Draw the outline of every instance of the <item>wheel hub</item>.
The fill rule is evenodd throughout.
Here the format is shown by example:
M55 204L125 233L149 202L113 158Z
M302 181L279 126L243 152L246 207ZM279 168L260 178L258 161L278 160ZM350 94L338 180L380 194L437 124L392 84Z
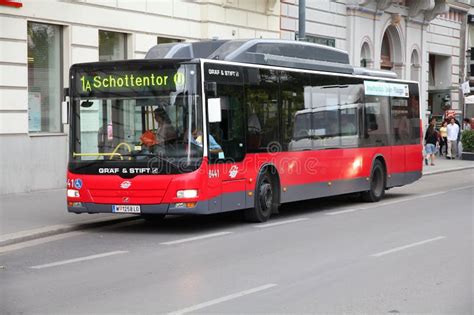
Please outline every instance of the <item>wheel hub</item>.
M271 208L272 204L272 188L270 183L263 183L260 187L260 202L262 209L267 210Z
M382 174L380 169L376 169L373 175L372 184L374 189L374 193L378 196L381 195L382 191L383 191Z

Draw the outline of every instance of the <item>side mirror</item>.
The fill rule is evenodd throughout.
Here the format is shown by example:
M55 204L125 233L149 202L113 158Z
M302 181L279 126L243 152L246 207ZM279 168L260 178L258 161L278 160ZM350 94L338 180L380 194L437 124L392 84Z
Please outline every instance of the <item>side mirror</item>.
M67 101L63 101L61 104L61 116L62 124L67 124L70 122L68 121L69 115L69 102Z
M217 122L221 122L222 118L221 117L221 102L220 98L209 98L208 101L208 113L209 123Z

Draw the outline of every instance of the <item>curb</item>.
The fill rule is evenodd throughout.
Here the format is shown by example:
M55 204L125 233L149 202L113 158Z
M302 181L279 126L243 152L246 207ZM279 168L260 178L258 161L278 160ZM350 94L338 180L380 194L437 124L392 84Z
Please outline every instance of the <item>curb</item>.
M6 246L24 242L69 232L81 230L85 230L107 226L114 224L132 221L140 219L140 216L130 216L123 218L105 218L92 220L88 222L80 223L73 225L56 225L30 230L13 233L4 235L0 235L0 248Z
M448 169L431 171L421 174L424 176L435 175L439 174L452 172L464 170L469 169L474 169L474 166L464 166L462 167L452 168Z

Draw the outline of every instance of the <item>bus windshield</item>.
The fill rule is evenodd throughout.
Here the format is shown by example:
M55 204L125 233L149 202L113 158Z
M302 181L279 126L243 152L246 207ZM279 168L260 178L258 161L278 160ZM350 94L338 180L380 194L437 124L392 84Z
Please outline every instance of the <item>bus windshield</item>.
M91 88L90 96L81 95L73 100L70 170L91 173L106 173L108 169L133 167L150 169L145 174L179 173L195 170L202 162L203 150L201 133L203 124L200 96L195 92L196 78L195 65L186 65L195 69L190 73L189 69L181 69L185 79L179 79L186 82L182 87L175 86L157 89L150 93L150 89L139 88L110 91L98 91ZM136 71L132 74L122 71L120 76L104 73L100 79L96 79L96 72L91 78L91 84L107 80L109 86L114 79L127 77L137 85L137 78L151 77L151 73L140 74ZM79 87L88 85L79 82ZM153 74L155 79L161 74ZM76 76L80 81L84 76Z

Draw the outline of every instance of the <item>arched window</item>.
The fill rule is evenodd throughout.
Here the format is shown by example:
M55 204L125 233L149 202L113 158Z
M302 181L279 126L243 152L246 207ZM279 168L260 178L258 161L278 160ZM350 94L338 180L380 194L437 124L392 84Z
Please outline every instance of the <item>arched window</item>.
M371 65L371 61L372 61L370 49L369 44L366 42L363 43L361 50L361 55L360 66L363 67L370 67Z
M384 35L382 42L381 55L381 69L387 70L391 70L393 66L393 63L391 57L391 51L390 42L387 31Z
M420 72L421 68L420 65L418 52L415 48L412 52L411 56L410 73L410 79L414 81L419 81Z
M383 36L381 44L380 57L381 62L380 64L380 68L386 70L390 70L396 73L399 78L404 78L405 73L404 68L405 64L404 57L404 51L402 35L401 30L397 26L393 25L389 25L386 30Z

